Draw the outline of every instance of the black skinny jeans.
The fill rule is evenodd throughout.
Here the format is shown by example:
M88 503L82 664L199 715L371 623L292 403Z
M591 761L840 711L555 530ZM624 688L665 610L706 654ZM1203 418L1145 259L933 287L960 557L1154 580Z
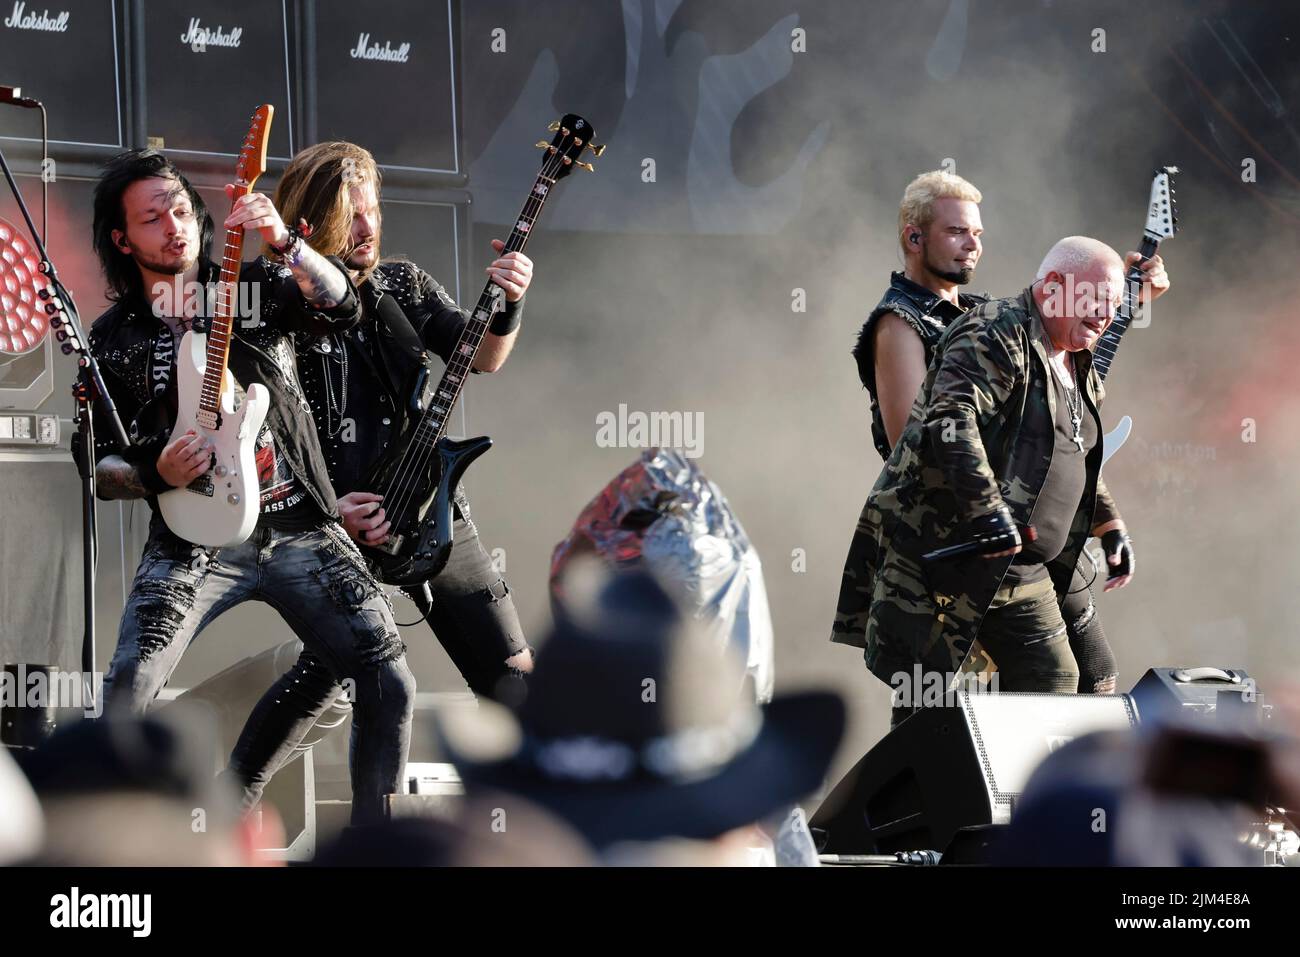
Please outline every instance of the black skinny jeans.
M426 619L475 694L509 701L517 698L523 674L506 665L506 660L528 648L509 589L484 549L473 522L467 517L455 519L454 543L448 564L430 584L434 601ZM289 758L328 707L346 692L331 671L315 656L305 649L295 664L265 694L251 712L233 752L228 772L242 788L245 811L256 804L272 775Z

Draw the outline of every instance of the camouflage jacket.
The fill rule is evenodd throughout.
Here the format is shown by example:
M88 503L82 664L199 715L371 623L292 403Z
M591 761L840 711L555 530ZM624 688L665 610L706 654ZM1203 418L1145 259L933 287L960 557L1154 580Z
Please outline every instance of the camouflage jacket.
M1018 297L984 302L953 323L944 334L905 427L861 513L844 570L832 641L864 647L868 669L887 683L896 671L911 672L914 662L943 675L981 667L972 655L981 621L1012 559L976 557L923 566L922 553L965 540L969 521L1007 505L1018 524L1029 524L1054 450L1055 404L1041 318L1029 289ZM1062 553L1047 566L1059 595L1066 591L1079 553L1096 524L1120 517L1100 477L1102 442L1098 441L1086 458L1087 483ZM1105 394L1088 351L1073 354L1086 384L1086 406L1101 429L1098 409Z

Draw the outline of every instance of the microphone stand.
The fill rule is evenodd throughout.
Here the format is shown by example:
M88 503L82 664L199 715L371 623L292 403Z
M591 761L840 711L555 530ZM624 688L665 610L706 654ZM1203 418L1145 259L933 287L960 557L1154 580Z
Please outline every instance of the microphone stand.
M92 416L94 402L98 400L118 442L124 450L130 443L116 408L104 383L98 364L90 351L73 296L63 284L35 226L18 185L1 149L0 166L26 223L41 259L39 268L53 291L42 289L39 294L65 354L78 353L79 378L72 392L77 401L78 443L81 455L75 456L82 482L84 626L82 652L82 665L86 710L98 715L100 708L93 679L96 653L95 590L97 555L94 442ZM49 155L45 144L44 155Z

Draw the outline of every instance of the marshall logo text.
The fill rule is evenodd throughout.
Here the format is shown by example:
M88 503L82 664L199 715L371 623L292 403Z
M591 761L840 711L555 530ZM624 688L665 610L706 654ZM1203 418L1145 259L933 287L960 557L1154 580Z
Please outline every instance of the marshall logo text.
M52 17L47 9L39 13L25 13L26 2L14 2L12 14L3 21L5 26L12 28L44 31L51 32L67 32L71 12L63 11Z
M377 42L371 43L370 33L360 33L357 46L350 51L351 58L407 63L411 46L410 42L402 42L398 48L394 49L388 40L382 47Z
M230 47L239 47L242 35L242 27L234 27L228 33L219 25L214 29L201 26L200 19L196 17L191 17L188 29L180 38L181 42L188 45L196 52L206 52L207 46Z

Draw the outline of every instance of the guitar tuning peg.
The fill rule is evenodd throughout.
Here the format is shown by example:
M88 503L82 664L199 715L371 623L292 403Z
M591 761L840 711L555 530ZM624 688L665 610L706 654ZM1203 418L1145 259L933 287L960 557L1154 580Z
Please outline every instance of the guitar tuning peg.
M596 145L590 142L585 146L592 151L594 155L598 158L602 156L606 148L606 144Z
M594 172L594 168L592 164L588 162L578 162L573 164L584 169L590 172Z
M559 131L560 127L560 121L556 120L551 122L547 127L549 131L554 132Z
M535 144L535 148L540 148L544 149L549 148L550 144L547 140L540 140Z

